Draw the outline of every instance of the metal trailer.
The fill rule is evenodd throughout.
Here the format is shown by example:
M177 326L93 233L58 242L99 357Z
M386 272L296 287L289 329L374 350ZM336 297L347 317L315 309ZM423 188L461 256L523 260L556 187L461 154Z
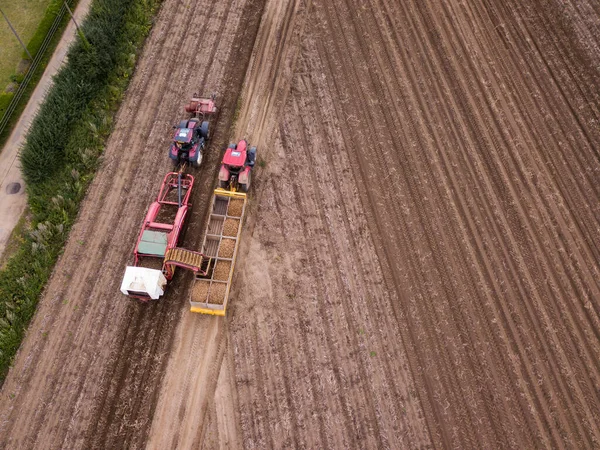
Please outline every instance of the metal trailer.
M242 227L247 201L246 193L229 191L218 187L214 192L210 212L205 231L201 252L205 257L210 258L210 264L205 276L198 271L195 276L190 296L191 312L223 316L226 312Z

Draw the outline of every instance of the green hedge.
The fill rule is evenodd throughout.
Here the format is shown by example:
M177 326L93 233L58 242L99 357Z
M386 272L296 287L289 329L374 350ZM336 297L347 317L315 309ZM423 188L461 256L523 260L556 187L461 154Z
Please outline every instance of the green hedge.
M34 59L54 22L61 8L63 1L61 0L52 0L48 6L34 34L27 45L27 49ZM29 59L29 57L24 51L22 57L24 59ZM69 6L72 8L75 6L71 5Z
M94 0L89 15L81 27L90 45L85 45L79 38L69 51L67 64L62 68L31 126L25 145L21 153L21 161L27 186L29 205L33 217L31 230L24 236L20 248L0 273L0 382L4 379L10 363L19 346L26 328L35 311L39 296L63 247L78 210L79 205L94 174L98 159L112 126L112 120L133 71L137 53L144 38L148 33L161 0Z
M7 110L10 103L14 95L15 94L11 92L9 93L4 92L0 92L0 118L1 118L6 110Z

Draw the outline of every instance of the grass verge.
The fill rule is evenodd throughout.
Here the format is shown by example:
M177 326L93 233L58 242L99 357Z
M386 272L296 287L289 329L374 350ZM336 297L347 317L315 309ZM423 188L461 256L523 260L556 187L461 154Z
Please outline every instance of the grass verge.
M47 47L45 53L40 62L35 69L15 109L12 113L6 125L0 134L0 149L3 148L19 119L39 81L41 78L55 50L70 19L69 15L65 14ZM62 0L52 0L48 6L33 36L27 45L28 51L35 58L43 41L53 24L62 5ZM15 92L0 92L0 117L2 117L13 98ZM20 83L23 79L25 74L15 73L12 78L16 83ZM72 0L68 3L73 10L80 0ZM22 57L22 62L27 61L27 56L24 51Z
M20 39L27 45L30 52L28 44L37 33L50 9L50 4L59 2L61 0L3 0L0 4L2 10L18 34ZM4 17L0 14L0 65L0 91L2 91L10 82L13 77L21 59L28 59L27 55L23 58L23 48L8 25Z
M4 379L35 310L41 293L63 248L87 188L94 175L99 157L112 128L112 122L134 69L137 55L143 41L151 28L152 20L162 0L94 0L82 30L90 44L86 45L78 38L69 51L68 61L55 78L54 83L31 126L21 157L21 162L27 187L32 229L22 236L22 243L0 272L0 383Z

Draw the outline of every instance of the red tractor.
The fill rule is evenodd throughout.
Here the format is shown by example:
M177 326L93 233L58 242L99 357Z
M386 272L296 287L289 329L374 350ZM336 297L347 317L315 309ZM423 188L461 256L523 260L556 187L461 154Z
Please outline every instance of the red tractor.
M217 108L215 105L215 94L210 98L201 98L195 93L192 99L185 107L186 112L192 114L192 118L180 121L179 125L175 127L176 131L171 145L169 151L169 157L177 167L181 163L188 163L193 167L198 168L201 164L204 150L210 137L209 124L209 117L217 114Z
M255 164L257 147L248 148L248 144L246 140L241 140L236 144L229 145L223 158L221 167L219 173L219 187L233 191L237 191L248 192L251 181L251 171Z

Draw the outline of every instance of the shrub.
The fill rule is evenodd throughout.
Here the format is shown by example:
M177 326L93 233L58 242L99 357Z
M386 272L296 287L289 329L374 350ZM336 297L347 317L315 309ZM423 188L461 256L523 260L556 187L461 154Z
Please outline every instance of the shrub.
M0 93L0 119L4 114L4 113L7 109L14 95L15 94L11 92L9 93L4 92Z

